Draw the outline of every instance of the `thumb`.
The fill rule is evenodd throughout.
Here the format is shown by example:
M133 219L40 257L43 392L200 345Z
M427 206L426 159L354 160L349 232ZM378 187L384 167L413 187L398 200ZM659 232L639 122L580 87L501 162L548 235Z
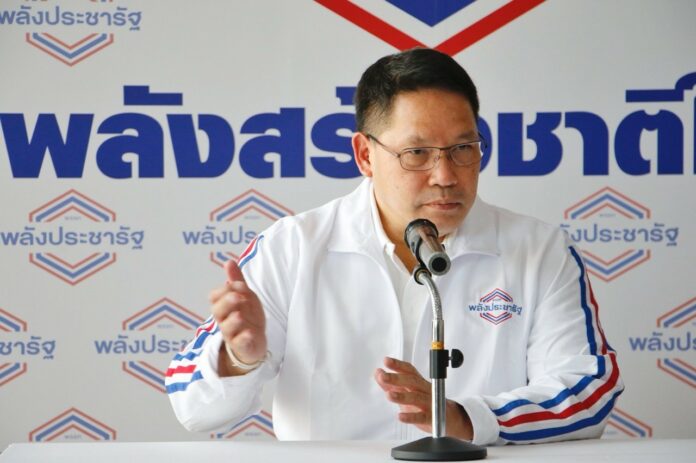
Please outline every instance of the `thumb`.
M245 282L244 277L236 261L230 259L225 265L225 269L228 281L229 282L233 282L238 281Z

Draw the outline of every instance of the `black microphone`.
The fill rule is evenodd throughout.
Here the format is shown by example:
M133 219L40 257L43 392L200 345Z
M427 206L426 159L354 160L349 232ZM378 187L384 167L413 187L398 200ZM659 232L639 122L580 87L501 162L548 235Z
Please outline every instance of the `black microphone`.
M408 224L405 230L404 239L407 245L419 262L429 270L433 275L444 275L450 268L450 260L438 238L438 232L436 226L430 221L426 219L415 219Z

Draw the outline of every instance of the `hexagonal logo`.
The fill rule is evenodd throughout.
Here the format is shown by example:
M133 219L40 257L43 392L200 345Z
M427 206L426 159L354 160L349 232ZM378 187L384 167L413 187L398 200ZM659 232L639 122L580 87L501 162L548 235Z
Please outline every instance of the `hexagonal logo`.
M696 297L693 297L661 315L656 322L657 329L647 336L632 336L628 338L629 346L632 351L647 354L658 357L656 361L658 369L673 378L691 387L696 389L696 366L688 359L696 348L696 332L693 328L696 324Z
M26 43L58 61L71 67L85 60L113 44L116 36L126 31L139 31L142 20L142 11L134 9L113 0L83 0L82 3L51 0L34 1L30 3L26 1L21 5L0 10L0 25L12 26L22 32ZM52 32L45 32L48 28Z
M56 347L56 339L45 339L36 333L29 330L27 321L4 309L0 308L0 347L0 387L5 385L25 374L29 369L29 364L38 361L53 360Z
M43 204L29 213L29 222L22 230L0 230L0 245L28 250L30 263L67 284L74 286L92 277L116 262L117 252L129 248L135 250L142 249L145 234L144 230L134 230L129 226L116 224L116 213L99 202L78 191L71 189Z
M605 430L602 436L604 438L623 438L627 437L636 438L648 438L653 436L653 430L651 426L615 406L609 416Z
M600 280L608 283L623 275L649 260L653 252L663 247L676 246L680 228L655 221L648 207L610 187L605 187L581 200L564 211L565 222L561 226L580 247L589 272Z
M259 234L278 219L294 214L291 210L276 201L254 189L250 189L215 208L209 213L209 224L202 229L181 231L185 245L201 247L209 250L209 259L217 265L222 266L231 259L238 260L240 255Z
M113 338L94 340L95 351L99 355L119 358L121 362L121 370L142 383L161 393L166 393L165 384L166 369L173 355L180 351L187 344L191 331L203 323L203 317L166 297L147 306L122 322L122 331Z
M76 408L72 407L62 413L36 428L29 433L29 441L34 442L40 442L61 441L65 442L88 441L112 441L116 439L116 430Z
M27 366L26 362L7 362L0 360L0 387L27 372ZM22 332L27 332L27 322L0 308L0 331L11 333ZM0 343L0 359L12 354L13 343L5 341Z
M234 425L231 429L226 432L222 433L211 434L211 438L216 439L251 440L275 440L276 438L273 429L272 417L270 413L262 410L259 414L253 415Z

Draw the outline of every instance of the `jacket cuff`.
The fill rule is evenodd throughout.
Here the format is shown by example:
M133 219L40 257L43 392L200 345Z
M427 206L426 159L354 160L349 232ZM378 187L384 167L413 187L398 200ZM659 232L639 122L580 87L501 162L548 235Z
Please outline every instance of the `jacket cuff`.
M214 392L213 396L218 395L224 398L229 397L238 397L240 389L246 391L253 384L257 383L260 371L264 369L264 364L244 375L231 377L220 377L218 373L218 361L223 340L222 334L218 332L214 335L205 343L200 366L200 370L208 385Z
M461 404L467 413L472 424L473 430L473 434L472 443L479 445L488 445L495 444L499 437L499 427L498 422L494 414L482 399L478 397L469 397L462 401Z

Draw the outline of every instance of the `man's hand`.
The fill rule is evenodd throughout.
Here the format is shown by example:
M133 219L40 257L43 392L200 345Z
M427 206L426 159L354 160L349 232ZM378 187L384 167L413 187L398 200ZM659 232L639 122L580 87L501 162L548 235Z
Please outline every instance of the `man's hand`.
M263 359L267 351L267 341L265 333L265 316L260 302L256 294L248 287L240 270L236 263L230 260L225 267L228 280L225 285L212 291L208 297L212 305L211 312L218 325L223 337L223 343L220 350L218 365L218 376L238 376L246 373L247 371L234 367L225 349L225 344L231 349L236 357L244 363L252 364Z
M431 383L422 377L413 365L387 356L384 361L385 366L393 372L388 372L380 368L376 369L375 378L380 387L385 391L388 400L399 405L400 411L398 417L401 422L416 425L421 431L432 433L431 393ZM447 435L468 440L473 439L473 430L471 422L464 409L454 401L446 400L446 427Z

